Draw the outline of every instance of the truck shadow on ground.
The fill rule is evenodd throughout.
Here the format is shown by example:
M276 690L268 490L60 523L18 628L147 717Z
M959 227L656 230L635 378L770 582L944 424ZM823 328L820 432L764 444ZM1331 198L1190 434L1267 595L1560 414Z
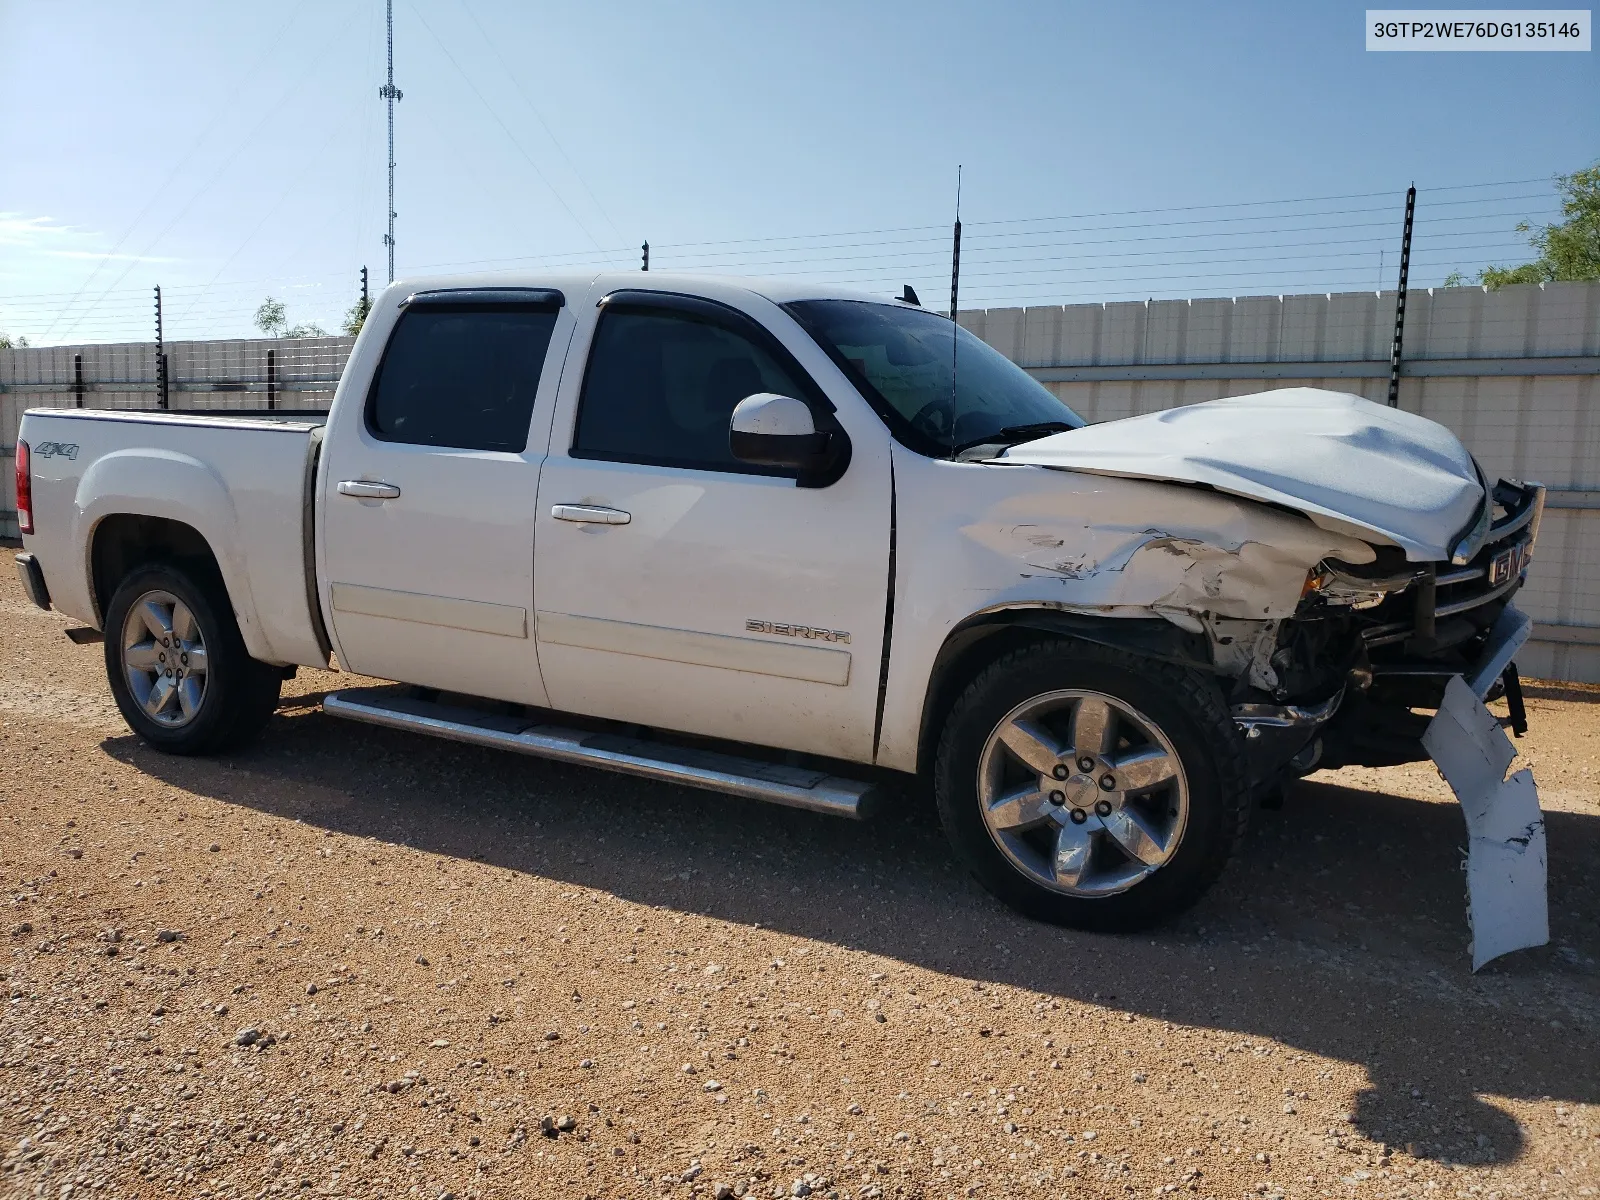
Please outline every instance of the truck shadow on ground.
M978 981L1274 1042L1363 1067L1370 1080L1350 1114L1352 1129L1374 1141L1447 1163L1509 1161L1525 1143L1514 1117L1482 1096L1600 1103L1600 1080L1590 1050L1600 999L1600 904L1591 864L1600 859L1600 819L1560 812L1549 814L1552 946L1512 956L1475 977L1469 972L1462 867L1463 824L1457 808L1308 780L1295 789L1284 812L1258 812L1252 834L1221 882L1194 911L1150 934L1122 937L1086 934L1028 922L993 901L952 861L929 800L909 788L872 821L857 823L339 721L307 707L303 696L289 703L253 750L225 761L166 758L126 735L105 742L108 753L182 789L341 833L484 862L667 908L819 940Z

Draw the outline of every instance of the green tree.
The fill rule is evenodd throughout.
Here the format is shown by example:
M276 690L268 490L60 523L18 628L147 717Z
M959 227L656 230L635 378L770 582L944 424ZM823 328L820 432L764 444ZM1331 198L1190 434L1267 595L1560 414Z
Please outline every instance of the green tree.
M288 326L285 305L269 295L257 310L254 317L255 326L271 338L298 338L327 336L325 331L313 322Z
M29 345L28 339L22 335L14 339L10 335L0 332L0 349L14 349L27 348Z
M287 326L285 306L280 302L268 296L257 310L254 317L255 326L269 337L282 337Z
M342 323L342 330L347 335L354 336L359 333L372 307L370 299L358 297L344 315Z
M1600 161L1588 167L1556 178L1557 190L1561 197L1562 221L1537 227L1526 221L1517 224L1517 232L1528 235L1529 244L1539 255L1534 261L1511 267L1489 265L1477 273L1477 280L1492 290L1511 284L1600 280ZM1461 272L1453 272L1445 281L1445 286L1459 286L1467 281Z

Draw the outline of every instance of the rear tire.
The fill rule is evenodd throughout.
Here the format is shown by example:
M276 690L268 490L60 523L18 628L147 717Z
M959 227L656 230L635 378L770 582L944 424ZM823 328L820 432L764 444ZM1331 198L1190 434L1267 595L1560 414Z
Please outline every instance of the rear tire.
M982 672L963 692L945 722L935 761L935 792L942 823L955 850L980 882L1002 901L1032 918L1088 930L1122 932L1143 929L1190 908L1219 876L1245 828L1250 806L1241 739L1214 681L1196 672L1093 644L1064 640L1040 643L1007 653Z
M137 567L118 585L106 612L103 643L111 692L129 728L154 748L175 755L204 755L239 748L256 736L278 705L282 670L252 658L246 650L222 582L212 574L164 563Z

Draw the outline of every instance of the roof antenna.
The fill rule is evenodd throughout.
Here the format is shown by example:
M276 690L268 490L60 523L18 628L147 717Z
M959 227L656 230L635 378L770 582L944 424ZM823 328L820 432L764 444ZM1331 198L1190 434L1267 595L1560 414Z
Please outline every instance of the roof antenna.
M960 202L962 166L958 163L958 173L953 234L950 318L952 322L952 363L950 439L950 457L954 457L956 443L957 395L957 366L959 325L958 318L959 271L961 240Z

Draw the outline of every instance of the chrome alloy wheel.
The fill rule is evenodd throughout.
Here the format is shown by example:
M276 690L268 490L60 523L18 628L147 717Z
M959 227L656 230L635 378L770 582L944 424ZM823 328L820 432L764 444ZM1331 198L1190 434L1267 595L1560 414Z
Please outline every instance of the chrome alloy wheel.
M1170 860L1182 839L1188 816L1188 787L1182 765L1169 739L1150 719L1114 697L1088 690L1064 690L1036 696L1009 712L986 741L978 765L978 796L989 835L1012 864L1037 883L1056 892L1079 897L1107 896L1133 887Z
M129 609L122 630L122 663L131 696L149 718L169 728L183 727L194 719L203 704L207 683L207 658L205 642L191 610L171 592L156 590L141 595Z

